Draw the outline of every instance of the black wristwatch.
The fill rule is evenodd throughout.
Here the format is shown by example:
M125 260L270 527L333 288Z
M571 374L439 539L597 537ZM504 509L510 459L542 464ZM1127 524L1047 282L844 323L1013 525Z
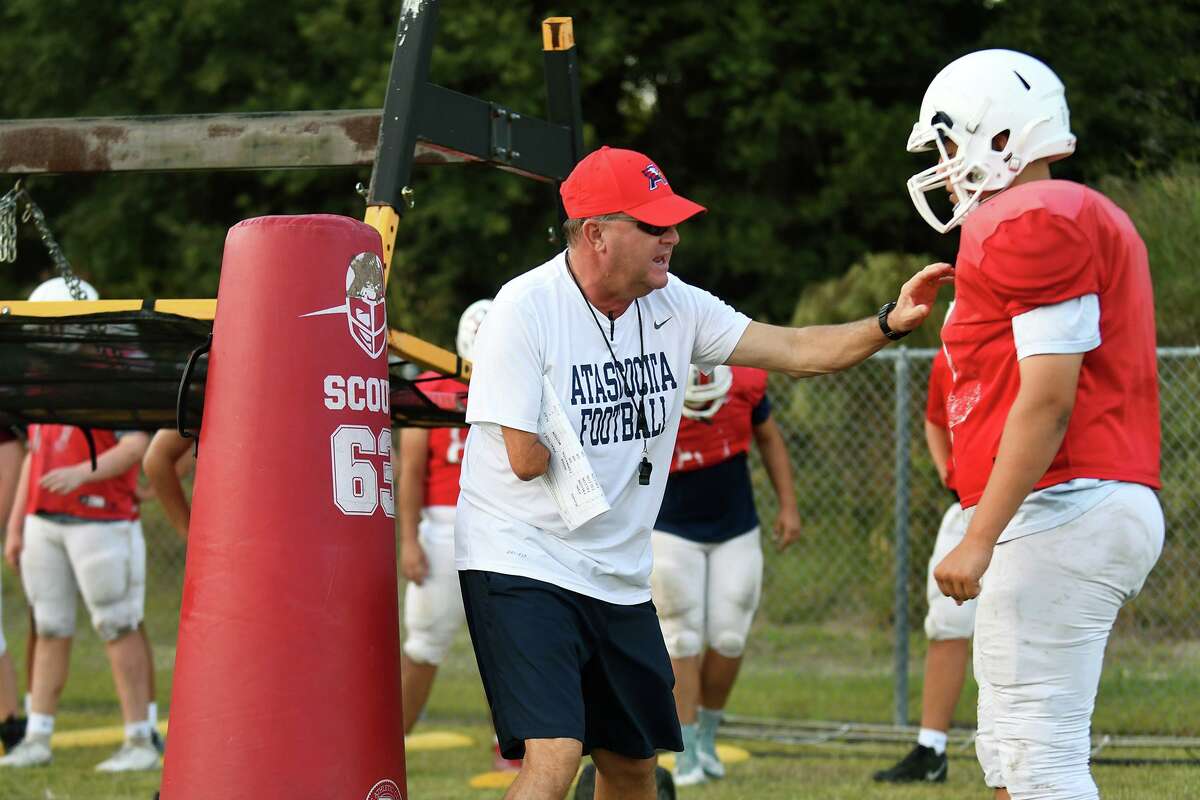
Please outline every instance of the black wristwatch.
M896 301L890 301L881 307L877 315L879 326L883 334L889 339L894 341L901 339L912 331L897 331L890 328L887 322L888 315L897 306Z

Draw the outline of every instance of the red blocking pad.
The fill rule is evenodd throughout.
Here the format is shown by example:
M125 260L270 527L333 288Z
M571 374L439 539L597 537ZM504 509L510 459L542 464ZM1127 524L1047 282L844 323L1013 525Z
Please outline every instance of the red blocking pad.
M225 243L197 466L170 716L170 752L164 763L163 800L320 797L372 800L402 800L406 795L401 699L385 314L380 239L375 229L350 218L327 215L256 217L231 228Z

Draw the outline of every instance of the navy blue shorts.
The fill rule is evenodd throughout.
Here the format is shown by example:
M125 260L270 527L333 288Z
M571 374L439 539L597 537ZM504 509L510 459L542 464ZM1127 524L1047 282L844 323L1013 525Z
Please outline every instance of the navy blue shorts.
M582 742L584 754L598 748L633 758L649 758L659 750L682 751L683 745L673 696L674 676L652 601L634 605L612 604L533 579L486 571L459 571L468 627L503 756L522 759L527 739L572 738Z

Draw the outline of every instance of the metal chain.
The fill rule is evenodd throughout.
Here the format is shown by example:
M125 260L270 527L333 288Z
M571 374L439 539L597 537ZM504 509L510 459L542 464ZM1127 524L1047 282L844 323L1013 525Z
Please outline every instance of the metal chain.
M19 184L0 198L0 262L9 263L14 263L17 255L17 226L16 217L17 193L19 188Z
M20 220L25 223L32 222L59 275L63 279L73 300L86 300L87 296L80 285L80 279L73 271L69 262L51 231L41 210L19 181L0 200L0 262L15 263L17 255L17 208L19 203L25 204Z

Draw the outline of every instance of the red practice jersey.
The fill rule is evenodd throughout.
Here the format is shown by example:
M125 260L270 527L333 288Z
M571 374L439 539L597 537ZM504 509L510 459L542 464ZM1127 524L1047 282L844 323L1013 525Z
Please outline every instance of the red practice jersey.
M423 506L456 506L458 501L462 455L467 435L467 428L436 428L429 431L427 460L424 481ZM419 376L419 389L440 407L460 409L465 408L468 386L463 382L449 378L424 381L439 374L431 372Z
M735 455L748 452L752 434L752 413L764 399L767 387L767 373L761 369L736 366L732 367L733 381L724 403L713 416L705 420L682 418L678 431L671 472L689 471L713 466L729 459Z
M136 494L137 478L140 465L134 464L123 475L104 481L85 483L71 493L64 495L49 491L40 487L40 478L52 470L90 461L90 453L86 438L78 427L48 424L29 426L30 468L27 513L61 514L97 521L131 520L139 518ZM106 430L92 430L97 456L116 446L117 438L113 432Z
M926 419L932 424L940 428L948 429L946 405L950 395L953 380L944 351L939 350L932 362L927 395ZM952 456L946 462L947 473L945 481L947 488L955 491L954 476L954 460Z
M956 303L942 334L954 381L947 409L959 490L964 508L976 504L988 480L1004 425L1020 386L1011 318L1031 310L1093 293L1099 297L1101 345L1084 355L1074 410L1063 442L1045 475L1035 485L1035 490L1078 478L1112 479L1159 487L1160 428L1152 287L1145 247L1128 216L1103 195L1079 184L1058 180L1040 180L1010 188L980 206L964 221L955 276Z

